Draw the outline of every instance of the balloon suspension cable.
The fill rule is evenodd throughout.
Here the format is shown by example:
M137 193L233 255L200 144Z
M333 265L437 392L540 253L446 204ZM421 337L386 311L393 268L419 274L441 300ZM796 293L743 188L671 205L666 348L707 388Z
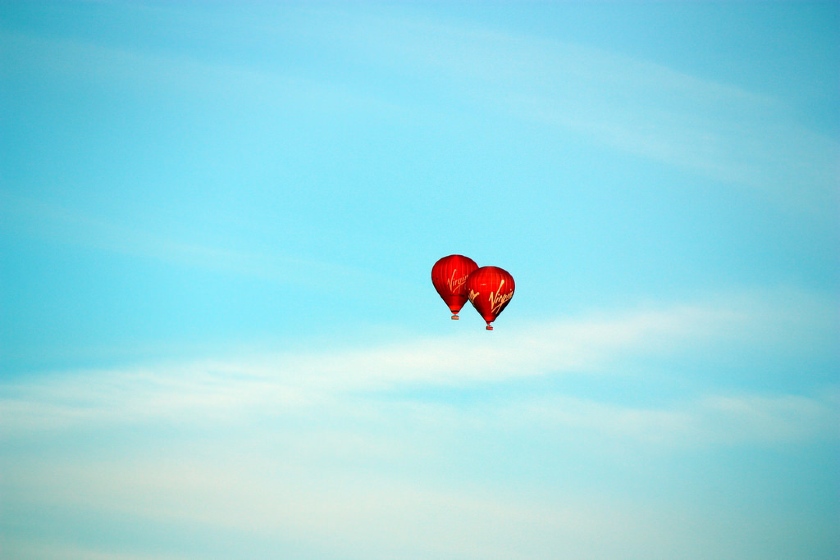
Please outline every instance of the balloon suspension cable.
M459 320L459 317L457 313L456 313L451 316L452 321L453 320Z

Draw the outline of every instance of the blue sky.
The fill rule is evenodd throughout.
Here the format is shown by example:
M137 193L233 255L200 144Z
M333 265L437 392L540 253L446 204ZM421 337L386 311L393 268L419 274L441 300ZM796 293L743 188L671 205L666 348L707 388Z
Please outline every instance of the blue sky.
M836 558L840 551L840 381L840 200L840 8L834 3L323 3L5 2L0 10L0 544L15 558L184 559L211 558L386 559ZM469 305L455 323L429 281L431 265L452 252L511 271L518 291L490 333Z

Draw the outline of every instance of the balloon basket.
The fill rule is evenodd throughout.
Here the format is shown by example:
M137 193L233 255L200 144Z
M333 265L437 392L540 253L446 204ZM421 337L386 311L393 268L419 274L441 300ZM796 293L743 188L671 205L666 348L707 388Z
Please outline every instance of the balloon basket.
M452 320L459 320L459 316L457 314L453 314L451 317Z
M489 325L485 326L486 330L491 331L493 330L493 326Z

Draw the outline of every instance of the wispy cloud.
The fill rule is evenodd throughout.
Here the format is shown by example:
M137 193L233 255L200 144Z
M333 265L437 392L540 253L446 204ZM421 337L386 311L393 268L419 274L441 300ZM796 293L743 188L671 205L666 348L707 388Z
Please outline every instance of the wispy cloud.
M213 422L243 415L309 414L312 408L354 406L369 399L379 407L377 394L398 389L403 392L430 387L466 389L569 374L593 376L605 383L613 376L639 376L645 363L666 357L694 360L708 350L734 343L739 349L775 347L777 352L830 352L830 343L813 342L817 337L832 338L835 329L829 303L820 298L787 296L771 304L750 297L707 305L688 305L629 313L614 317L598 317L523 326L518 334L489 336L484 333L425 339L358 349L251 356L244 360L212 360L110 371L84 371L21 379L5 383L2 389L3 432L10 436L28 430L63 429L86 423L158 421L177 418L204 419ZM608 425L639 438L675 436L687 431L717 430L716 423L727 426L719 432L732 437L767 434L769 440L808 436L811 423L820 434L834 418L835 399L786 395L734 395L696 395L658 410L640 409L559 395L501 405L513 409L512 418L527 412L532 418L542 418L546 410L563 410L562 415L545 417L547 421L575 424L595 429ZM786 336L786 325L795 324L801 338Z
M279 112L285 114L291 107L310 111L314 108L330 115L368 109L408 115L402 106L333 81L326 82L296 73L277 64L261 65L228 59L224 60L152 48L145 49L75 38L58 38L0 30L0 49L7 61L4 71L18 79L31 74L42 75L65 82L91 83L107 87L136 88L141 91L178 97L185 96L193 102L210 98L229 102L233 107L243 103L259 105L267 117ZM276 37L280 22L275 22L272 29L262 30L269 37ZM299 39L300 30L285 29L286 36Z
M66 543L56 544L37 543L21 539L0 537L0 542L5 553L19 560L186 560L194 557L190 556L154 553L130 553L109 551L108 547L96 548L75 546Z
M320 8L295 12L307 25L301 29L282 28L284 39L304 46L316 39L321 50L335 53L337 63L349 65L364 75L372 69L416 85L434 99L441 97L465 100L469 106L544 123L612 147L763 193L778 204L816 215L834 217L840 191L840 143L797 122L794 112L777 99L676 70L653 62L586 46L427 19L364 15L340 9ZM188 91L193 95L233 96L277 108L291 104L341 112L365 109L409 117L431 111L419 96L408 106L406 99L395 100L381 79L360 84L341 81L341 74L325 69L308 77L296 76L280 64L256 65L243 62L214 62L193 57L86 43L1 33L0 44L10 59L30 68L109 82L127 81L148 87ZM264 24L250 31L274 37L279 31Z
M384 281L371 271L316 259L272 253L263 253L189 242L158 232L152 227L146 228L124 225L86 211L19 195L0 188L0 231L7 231L57 243L138 257L143 257L182 266L215 270L273 280L279 283L317 286L327 278L337 276L358 281Z
M705 528L726 543L733 527L750 527L738 511L720 512L709 518L700 503L664 505L621 498L622 492L609 483L595 496L567 482L559 490L542 486L539 493L528 490L531 484L486 481L486 475L468 483L456 475L439 479L440 462L453 468L470 452L461 448L456 458L446 435L466 431L485 446L492 446L495 433L512 433L527 438L553 424L553 446L574 448L573 463L596 460L599 469L641 458L652 447L657 450L743 444L794 443L815 437L813 411L822 428L837 424L837 410L816 399L770 399L759 403L750 398L725 405L745 406L766 417L759 435L743 432L743 417L728 423L709 413L718 403L695 403L686 411L641 411L570 399L503 410L485 410L480 416L435 406L425 418L405 407L371 410L369 404L354 410L336 410L336 403L320 403L304 423L299 416L285 427L263 420L235 428L230 422L216 423L188 439L157 436L145 445L134 442L128 452L105 428L96 430L110 445L92 449L89 442L74 454L61 447L34 455L4 454L4 495L11 509L23 504L67 522L61 515L141 520L143 525L190 531L238 533L251 542L275 538L274 550L283 550L290 540L317 557L418 558L429 557L488 558L541 558L560 551L582 558L623 558L631 550L665 559L674 553L671 547L698 539L694 529L713 518L722 522ZM793 423L807 432L768 441L768 431L779 428L778 407L785 416L811 411ZM759 511L757 516L783 533L798 530L796 524ZM824 539L830 527L818 523L810 528ZM714 441L704 420L717 422ZM136 439L131 430L117 430L118 437ZM557 477L574 477L573 473L561 468ZM610 453L616 441L630 443ZM493 457L493 462L504 464L509 458ZM317 426L326 417L331 427ZM467 428L480 422L484 429ZM605 530L614 537L604 542ZM672 539L661 539L664 530Z
M632 441L638 444L671 447L704 447L712 445L734 446L746 443L768 445L807 441L814 439L840 441L840 394L835 390L811 396L789 395L712 395L670 404L664 407L644 408L603 403L592 400L558 397L541 398L525 404L520 403L507 410L505 416L509 421L535 422L557 429L568 429L593 434L616 441Z
M339 351L323 350L108 370L69 372L5 379L0 386L0 485L9 513L31 511L65 527L77 517L141 523L147 543L153 534L184 530L194 533L238 535L254 546L264 542L268 558L280 550L305 557L378 558L543 558L557 553L590 559L638 556L669 558L698 539L697 528L714 535L723 556L759 518L784 540L802 529L789 515L774 517L771 512L705 511L697 504L658 503L626 497L627 490L608 476L631 476L639 468L647 481L671 466L664 457L748 448L778 449L837 444L840 408L837 387L815 387L795 393L688 389L656 404L600 398L597 387L640 374L649 385L662 382L655 365L662 356L677 356L680 364L723 344L753 345L771 352L808 352L800 339L778 339L778 332L795 317L800 330L836 332L821 311L827 302L814 296L784 294L774 299L750 297L532 325L506 340L504 331ZM71 545L67 554L24 538L9 543L9 549L31 557L97 557L117 560L146 558L149 546L121 547L122 557L106 544ZM568 394L559 388L524 393L503 391L520 380L583 375L593 381L590 394ZM501 386L503 396L464 403L421 395L429 387L468 389ZM578 486L580 467L601 472L601 493ZM809 531L823 542L832 529L823 517L809 517ZM556 469L550 484L522 477L522 470ZM710 549L706 542L695 557L706 557Z
M30 465L32 478L47 482L37 487L24 486L33 501L50 504L74 502L78 511L101 511L118 516L126 513L173 526L202 527L202 533L240 531L256 542L274 536L274 551L285 549L290 541L305 545L306 557L377 558L451 558L512 559L537 558L560 550L582 558L610 558L619 552L617 542L640 549L663 544L651 538L659 521L624 504L587 503L579 496L567 497L565 504L552 503L549 499L510 495L495 496L469 489L443 489L372 479L318 481L318 473L289 471L273 465L263 471L247 458L250 469L245 470L220 457L214 462L189 460L179 456L173 463L155 462L37 466ZM94 557L138 560L144 555L111 556L101 553ZM608 528L616 538L603 542L603 529ZM49 481L74 481L74 486Z
M672 165L691 169L708 177L753 189L787 207L833 218L840 196L840 143L797 122L793 111L779 100L669 68L653 62L595 48L462 25L456 26L428 20L372 17L344 19L330 28L331 34L365 56L375 59L407 77L427 81L480 105L568 130L615 148Z

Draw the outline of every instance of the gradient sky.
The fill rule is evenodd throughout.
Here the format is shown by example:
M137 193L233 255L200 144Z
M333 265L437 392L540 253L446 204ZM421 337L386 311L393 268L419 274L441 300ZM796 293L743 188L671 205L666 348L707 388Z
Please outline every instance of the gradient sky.
M0 6L0 556L19 559L176 560L233 558L323 560L419 559L836 559L840 554L840 14L838 3L235 3L99 2L3 2ZM429 281L432 263L453 252L509 270L516 279L517 293L490 333L469 305L455 323Z

